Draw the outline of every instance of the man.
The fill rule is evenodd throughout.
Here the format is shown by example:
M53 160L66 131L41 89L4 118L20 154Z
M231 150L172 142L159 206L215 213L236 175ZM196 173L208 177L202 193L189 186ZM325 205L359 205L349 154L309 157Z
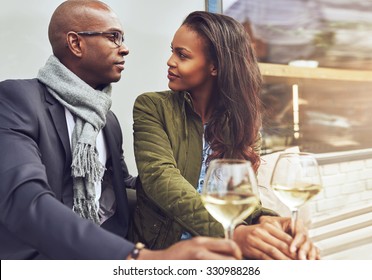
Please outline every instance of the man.
M228 259L241 258L241 252L234 242L207 238L198 238L177 244L165 250L151 251L125 240L129 225L128 204L125 187L134 185L135 178L130 176L123 158L121 129L115 115L109 110L111 105L111 83L119 81L124 67L124 58L129 52L123 41L123 30L118 18L107 5L99 1L69 1L62 3L53 14L49 27L49 39L54 53L39 72L37 79L27 80L10 80L0 83L0 259Z

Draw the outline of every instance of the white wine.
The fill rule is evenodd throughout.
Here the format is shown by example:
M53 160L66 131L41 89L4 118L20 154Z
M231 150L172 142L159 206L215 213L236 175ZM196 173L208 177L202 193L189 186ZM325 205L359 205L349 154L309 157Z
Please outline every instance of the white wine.
M259 203L258 199L255 195L251 194L239 193L233 192L229 192L223 195L219 195L218 193L209 193L205 195L202 195L202 200L206 208L211 215L225 227L236 224L247 217L252 213Z
M322 189L321 185L312 184L297 182L294 186L290 187L279 185L273 185L272 187L275 193L280 200L287 206L291 209L296 209L304 204L313 197L319 193Z

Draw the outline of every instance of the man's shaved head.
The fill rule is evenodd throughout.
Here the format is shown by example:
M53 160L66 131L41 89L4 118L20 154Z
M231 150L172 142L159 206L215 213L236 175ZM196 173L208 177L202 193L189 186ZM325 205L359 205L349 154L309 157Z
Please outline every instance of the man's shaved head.
M67 50L66 47L66 34L70 31L79 31L91 29L90 27L95 25L94 24L95 19L93 11L99 10L113 12L110 7L101 1L89 0L69 0L64 2L59 6L57 8L53 14L50 21L48 33L49 39L55 56L61 59L65 56Z

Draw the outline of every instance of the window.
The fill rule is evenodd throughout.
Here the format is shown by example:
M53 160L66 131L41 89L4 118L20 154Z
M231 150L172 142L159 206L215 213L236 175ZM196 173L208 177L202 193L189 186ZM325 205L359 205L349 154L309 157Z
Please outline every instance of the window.
M228 1L224 0L222 12L235 18L242 23L252 38L265 82L262 93L262 98L265 111L262 131L264 138L264 152L268 153L294 145L298 145L305 151L320 153L357 149L372 148L372 122L372 37L369 33L372 29L372 0L356 0L352 1L336 0L246 0Z

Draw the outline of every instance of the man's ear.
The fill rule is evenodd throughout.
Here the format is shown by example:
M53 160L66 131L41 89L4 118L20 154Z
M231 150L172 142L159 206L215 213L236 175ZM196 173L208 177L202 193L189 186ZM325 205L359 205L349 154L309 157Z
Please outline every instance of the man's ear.
M82 52L81 43L79 36L76 32L71 31L67 33L67 40L66 45L75 56L80 57L82 56Z

